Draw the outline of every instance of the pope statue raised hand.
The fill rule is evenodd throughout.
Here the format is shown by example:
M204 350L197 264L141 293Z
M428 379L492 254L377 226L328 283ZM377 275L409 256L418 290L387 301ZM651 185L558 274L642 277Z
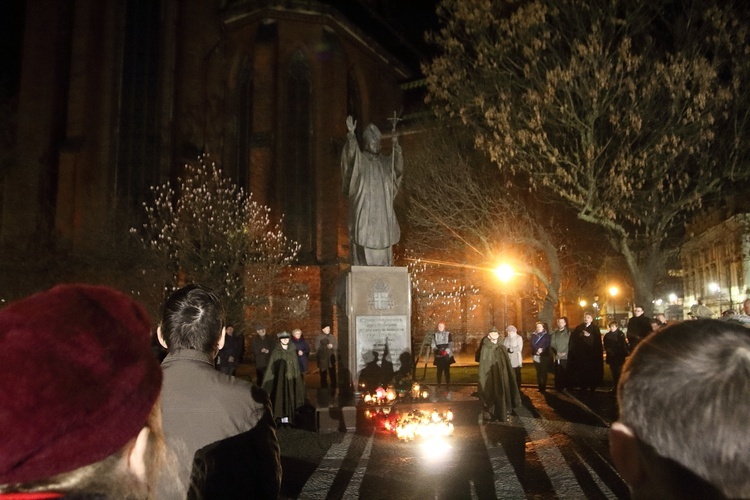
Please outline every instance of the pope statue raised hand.
M392 156L387 156L380 154L381 131L373 124L368 124L363 133L364 150L360 150L355 134L356 121L349 115L346 121L348 130L347 141L341 155L342 185L343 193L349 198L349 209L348 226L352 264L364 266L393 266L392 246L400 240L400 228L394 212L393 204L403 176L403 155L395 133L395 126L397 119L393 119Z

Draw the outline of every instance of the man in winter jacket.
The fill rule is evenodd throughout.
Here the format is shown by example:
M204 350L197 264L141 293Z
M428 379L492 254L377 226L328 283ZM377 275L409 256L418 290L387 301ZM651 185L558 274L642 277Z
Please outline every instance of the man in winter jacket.
M162 411L164 432L168 446L177 458L179 480L182 486L181 491L160 491L157 498L185 498L187 493L192 498L275 498L279 495L281 478L280 451L268 396L258 386L214 370L214 357L224 344L223 311L217 296L208 289L195 285L188 285L170 296L164 306L162 322L157 331L160 342L169 350L162 364L164 378L162 394Z

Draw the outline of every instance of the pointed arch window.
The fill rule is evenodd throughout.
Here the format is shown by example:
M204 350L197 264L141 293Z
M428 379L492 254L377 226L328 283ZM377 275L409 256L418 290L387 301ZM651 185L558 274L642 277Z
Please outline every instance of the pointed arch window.
M244 62L241 79L239 83L239 98L237 120L237 148L237 170L235 174L236 183L246 191L250 190L249 180L250 164L250 154L252 130L253 96L253 89L252 66L249 62Z
M160 146L160 136L158 132L157 109L160 39L159 23L160 19L160 2L155 0L127 0L125 11L125 36L122 55L122 72L119 121L118 126L118 148L116 164L116 192L136 206L146 198L149 186L157 184L160 180L157 160Z
M283 158L284 209L286 234L301 244L300 262L313 261L315 254L315 184L312 172L311 147L312 139L312 91L309 62L303 53L298 51L291 58L286 71L285 119L286 123L282 130L285 136Z

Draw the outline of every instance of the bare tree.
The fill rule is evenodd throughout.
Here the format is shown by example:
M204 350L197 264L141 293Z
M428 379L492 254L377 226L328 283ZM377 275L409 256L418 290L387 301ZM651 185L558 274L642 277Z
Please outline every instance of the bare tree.
M562 220L552 215L549 205L539 198L540 193L531 193L511 183L464 139L457 137L453 128L432 129L424 140L423 147L410 155L409 175L405 180L409 206L407 214L410 228L409 239L413 247L421 247L429 252L442 251L475 266L494 266L499 260L511 258L515 269L521 273L533 276L543 291L540 303L539 317L551 324L565 269L561 262L561 252L564 248L560 233L554 226ZM465 292L462 287L454 291L459 294Z
M743 143L748 127L748 29L742 13L731 6L722 9L702 1L616 0L609 3L584 0L560 0L463 2L459 0L444 0L438 10L444 26L433 38L442 53L424 68L431 100L439 114L458 118L473 131L476 146L487 153L501 171L524 174L533 188L544 188L574 209L578 217L599 227L615 250L623 256L633 280L637 302L650 306L655 282L665 274L665 263L676 250L686 218L705 200L720 193L728 181L746 181L750 176Z
M288 276L288 266L293 262L300 246L283 235L281 222L273 223L269 208L255 201L230 180L222 176L220 169L203 154L196 165L186 165L184 175L175 184L167 183L153 188L154 202L145 205L146 221L139 230L132 227L131 232L137 235L150 255L150 268L155 277L161 269L165 293L188 282L196 282L212 288L223 297L229 318L235 324L242 323L245 305L257 308L266 305Z

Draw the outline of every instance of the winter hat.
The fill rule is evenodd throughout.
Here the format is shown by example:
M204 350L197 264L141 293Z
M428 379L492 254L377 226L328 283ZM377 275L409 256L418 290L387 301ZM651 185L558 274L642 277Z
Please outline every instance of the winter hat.
M291 338L291 336L288 331L283 331L279 333L278 332L277 337L278 339L287 338Z
M86 285L62 285L11 304L0 311L0 472L0 484L19 483L43 479L100 461L116 452L137 435L146 422L160 392L162 377L160 366L150 348L150 321L144 309L129 297L110 288Z
M513 325L509 325L507 328L507 332L510 333L515 333L517 332L517 328Z

